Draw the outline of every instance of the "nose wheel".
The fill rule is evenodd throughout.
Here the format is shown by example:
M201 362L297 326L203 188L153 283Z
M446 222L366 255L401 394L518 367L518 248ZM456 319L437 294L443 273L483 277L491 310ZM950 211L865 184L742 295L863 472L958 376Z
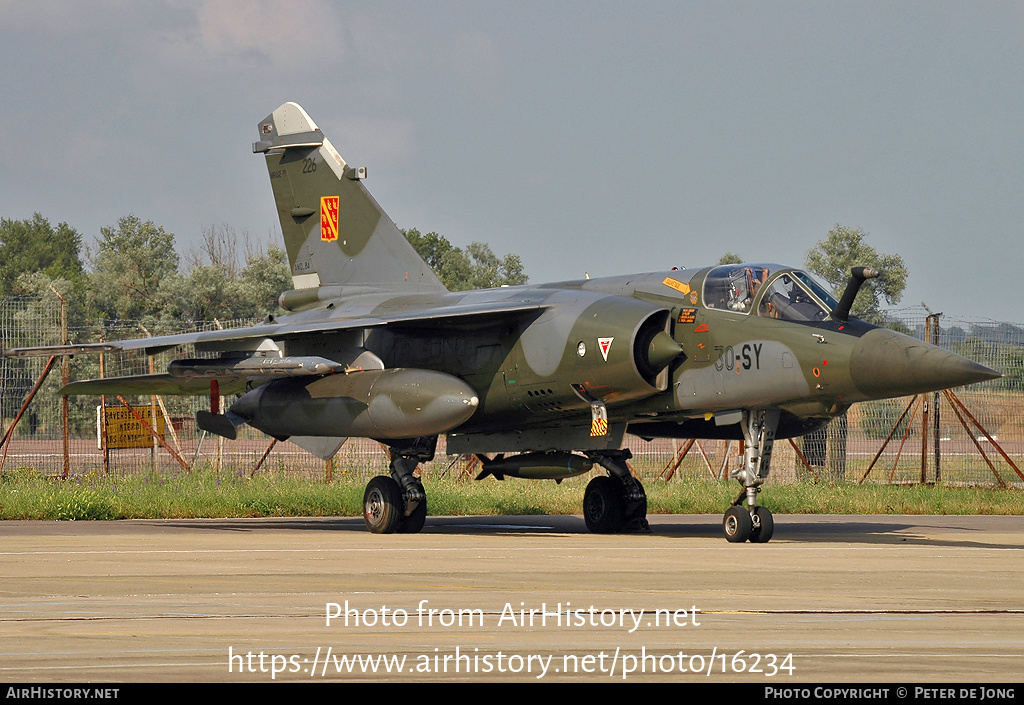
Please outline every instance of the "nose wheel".
M772 513L765 507L759 506L754 509L752 516L753 527L749 539L753 543L767 543L771 538L774 531L774 523Z
M742 465L729 475L744 487L723 516L723 532L727 540L732 543L750 542L755 543L767 543L774 533L774 522L772 514L767 508L756 504L757 495L769 473L772 449L779 416L778 409L755 409L744 411L741 422L745 443L745 450ZM742 506L745 499L747 506Z
M767 543L771 538L774 531L774 523L772 513L766 507L758 506L752 511L740 505L735 505L726 512L723 519L723 532L727 540L732 543L741 543L747 541L754 543Z
M752 517L748 511L742 506L734 506L725 512L723 523L723 531L728 541L732 543L741 543L747 541L751 536L753 529Z

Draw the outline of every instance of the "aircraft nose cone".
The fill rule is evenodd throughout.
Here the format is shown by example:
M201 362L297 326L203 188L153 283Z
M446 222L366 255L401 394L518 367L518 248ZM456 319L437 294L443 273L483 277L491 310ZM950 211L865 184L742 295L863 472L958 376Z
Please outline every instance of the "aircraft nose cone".
M850 365L851 378L858 389L870 399L904 396L956 387L1000 377L1000 373L961 356L930 344L887 329L874 329L862 336L851 354Z

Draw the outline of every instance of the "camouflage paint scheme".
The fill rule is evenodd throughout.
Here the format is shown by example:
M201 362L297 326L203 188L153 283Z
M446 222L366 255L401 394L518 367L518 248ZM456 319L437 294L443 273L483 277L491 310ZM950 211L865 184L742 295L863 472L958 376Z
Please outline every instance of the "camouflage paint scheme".
M391 477L374 478L367 487L364 511L371 532L419 531L426 515L426 494L412 470L433 455L438 434L447 434L448 453L478 454L486 475L558 479L585 472L598 463L609 473L590 482L583 513L592 531L645 530L646 497L625 463L630 451L620 449L625 430L643 437L744 439L747 449L743 464L731 474L744 487L722 522L728 540L764 542L772 538L772 517L755 499L769 470L772 440L813 431L858 401L898 396L962 385L998 376L994 371L918 340L847 317L848 311L798 269L771 264L746 264L449 293L365 188L366 170L349 167L301 106L287 102L259 123L255 152L265 157L295 285L278 300L289 313L246 328L89 345L5 351L10 356L145 348L152 352L189 344L212 358L175 360L166 373L70 383L66 394L209 394L213 381L222 393L242 394L225 413L199 412L200 427L231 438L243 422L329 458L349 436L372 437L391 446Z

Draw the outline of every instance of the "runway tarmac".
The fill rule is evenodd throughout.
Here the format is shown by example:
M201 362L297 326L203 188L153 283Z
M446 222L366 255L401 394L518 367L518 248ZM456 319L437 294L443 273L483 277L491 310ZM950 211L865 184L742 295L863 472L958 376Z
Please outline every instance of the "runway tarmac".
M1024 653L1024 521L1021 517L849 516L777 516L775 538L767 545L730 545L721 536L719 516L651 516L651 535L589 535L580 517L430 517L421 535L370 535L357 519L160 520L101 522L0 522L0 680L12 682L413 681L636 681L793 683L1019 681Z

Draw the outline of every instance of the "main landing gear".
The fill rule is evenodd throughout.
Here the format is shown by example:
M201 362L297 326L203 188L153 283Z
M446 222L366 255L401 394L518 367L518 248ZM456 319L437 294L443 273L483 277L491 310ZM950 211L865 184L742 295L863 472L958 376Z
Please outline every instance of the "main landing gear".
M749 541L755 543L767 543L774 533L774 524L771 512L765 507L757 506L756 497L769 473L772 450L780 412L776 409L744 410L741 422L745 443L745 451L742 465L731 473L730 477L736 479L744 487L725 514L723 520L723 531L727 540L734 543ZM742 506L745 498L748 506Z
M595 533L650 532L646 518L647 500L643 486L631 473L626 462L632 456L628 449L586 453L589 458L609 471L610 475L595 477L586 488L583 504L583 514L588 529Z
M391 477L379 476L370 480L364 493L364 522L370 533L417 533L423 528L427 512L427 501L423 484L412 474L420 462L427 462L433 459L437 440L435 436L427 438L417 438L408 444L390 447L390 463Z

